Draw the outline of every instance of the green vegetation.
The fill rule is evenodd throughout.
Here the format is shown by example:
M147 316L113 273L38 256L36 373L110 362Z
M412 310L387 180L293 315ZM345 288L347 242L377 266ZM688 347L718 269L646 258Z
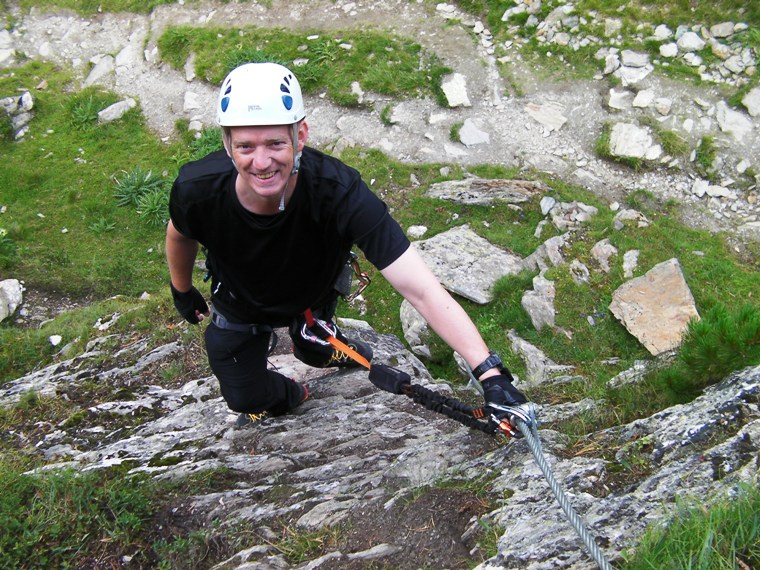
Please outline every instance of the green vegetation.
M453 142L460 142L460 131L463 126L463 122L455 122L450 129L449 139Z
M174 536L162 528L162 505L185 498L189 492L211 492L229 483L229 474L224 470L209 470L195 474L179 482L158 481L146 475L127 475L124 466L86 472L64 469L34 473L20 473L23 465L0 457L0 481L3 489L0 504L0 567L32 569L101 567L105 564L120 566L129 555L131 566L141 568L209 568L208 560L219 556L217 542L221 533L213 526L207 529L191 531L187 536ZM231 530L225 540L234 547L238 540Z
M93 88L76 92L70 71L35 61L0 76L0 93L9 93L47 81L49 88L35 92L35 116L24 142L13 143L8 118L0 116L0 185L5 211L0 218L0 268L3 274L23 279L27 288L86 301L86 307L66 312L37 329L0 324L0 384L41 366L84 352L86 344L99 335L92 323L118 312L122 317L111 332L152 336L155 342L177 337L199 346L202 328L180 329L167 290L163 244L169 186L181 164L221 147L219 129L207 129L196 138L184 121L178 122L176 141L164 144L146 129L138 107L113 124L97 125L97 112L117 100L115 94ZM526 367L511 351L505 332L513 329L556 361L574 366L582 380L529 393L537 401L557 403L588 396L607 400L606 410L561 426L571 437L632 420L689 399L733 370L760 362L757 261L740 259L723 236L683 227L674 203L661 204L644 191L632 192L625 202L645 214L652 224L614 232L609 208L590 193L554 178L491 165L468 168L444 164L411 165L393 161L375 149L347 148L340 157L363 173L405 229L424 220L430 236L464 223L491 242L525 257L558 231L547 225L538 238L535 229L543 219L537 199L516 210L505 205L463 206L426 197L423 192L434 182L473 175L488 178L534 177L548 184L555 199L595 205L600 211L569 244L565 254L593 266L589 250L605 237L621 252L640 249L639 274L667 259L678 258L703 319L690 325L676 360L650 373L641 384L611 391L605 384L611 376L650 356L607 310L614 290L626 281L617 262L610 274L594 273L589 286L576 285L567 267L547 271L557 288L557 331L535 331L519 301L536 274L528 271L499 281L489 306L463 303L491 347L502 353L510 369L524 376ZM188 561L215 557L216 529L172 537L156 537L158 514L173 498L213 486L227 474L214 473L181 482L188 488L164 487L117 469L85 474L66 471L25 475L40 465L40 460L5 437L0 448L0 483L6 492L0 500L0 566L53 567L90 567L104 554L140 552L134 563L163 568L188 568ZM278 30L168 28L159 42L162 57L178 69L195 52L197 74L216 84L238 62L273 59L289 65L301 58L310 60L296 69L306 92L324 93L342 106L358 105L348 80L359 79L364 89L394 97L440 96L440 79L448 70L413 42L376 31L300 32ZM731 567L732 560L757 567L757 489L736 500L704 510L688 508L683 526L672 525L640 547L630 567ZM740 14L731 0L666 6L649 1L581 0L576 11L623 18L625 31L644 21L659 23L746 21L752 26L740 40L760 46L760 4L749 3ZM13 408L0 410L3 434L42 415L53 425L70 426L86 420L87 411L74 402L29 393ZM366 314L343 303L338 314L369 320L377 331L403 337L398 317L401 297L365 262L374 283L366 294ZM125 0L33 2L22 0L22 8L60 6L86 14L122 10L146 12L163 3ZM335 541L331 533L286 533L278 548L295 564ZM500 18L512 1L460 1L471 13L482 14L499 42L512 36L511 26L528 21L524 15L504 24ZM553 49L552 61L586 75L596 69L591 50ZM435 355L429 366L435 376L461 382L448 348L434 339ZM715 141L705 136L696 152L696 161L707 177L716 156ZM681 157L687 150L679 136L664 130L657 133L667 153ZM182 376L184 362L177 362L156 376L167 384ZM94 401L109 396L111 387L94 381L86 387ZM500 530L485 527L486 552L494 548ZM609 157L609 130L596 141L598 154ZM643 470L634 448L625 471ZM65 353L48 341L51 333L62 334ZM666 550L687 538L695 541L681 552ZM549 50L532 40L530 58ZM378 111L385 125L390 123L390 105ZM545 3L540 14L544 18L557 3ZM150 301L136 301L144 290L152 294ZM516 33L531 34L530 25Z
M747 362L754 363L760 362L760 313L754 305L746 303L735 306L716 305L709 310L701 321L690 321L678 358L683 370L675 376L678 382L673 388L694 393L724 378L730 373L743 367Z
M123 473L95 472L81 473L70 469L36 475L20 475L4 460L0 460L0 483L3 489L0 501L0 565L6 568L18 568L21 561L24 568L43 568L65 567L71 564L84 568L93 557L106 555L106 549L115 552L139 551L137 538L149 528L152 508L149 489L152 484L150 479L124 478ZM89 539L88 549L81 542Z
M72 10L83 16L91 16L96 15L102 12L130 12L146 14L152 12L155 7L162 5L175 3L174 0L20 0L19 4L23 9L27 10L33 7L40 9L61 7ZM189 5L196 0L186 0Z
M67 71L56 69L50 64L33 62L0 78L0 92L12 93L47 80L50 88L35 92L35 119L24 141L0 143L4 159L0 171L0 185L3 189L3 227L6 231L5 239L13 241L15 254L2 247L0 258L6 267L13 259L13 273L22 276L30 287L81 297L92 295L100 298L116 293L138 295L165 280L166 271L163 256L163 231L142 223L131 210L115 207L113 176L127 168L158 172L169 171L165 166L177 147L164 144L146 130L139 110L131 110L117 123L96 125L97 111L117 100L115 95L90 89L73 94L69 87L71 79ZM101 230L113 226L108 242L94 238L92 227Z
M538 74L555 79L591 78L603 69L604 61L594 58L599 47L613 45L617 48L648 52L656 65L657 72L699 84L702 80L696 67L688 65L679 59L663 61L659 53L661 42L650 39L656 26L664 23L674 31L681 25L703 25L708 27L727 21L747 23L748 28L736 35L736 41L760 51L760 9L756 3L721 0L714 2L696 2L678 1L662 3L651 0L581 0L572 3L556 0L541 3L533 17L527 12L516 12L506 21L502 19L507 9L514 7L516 3L509 0L468 0L456 2L460 7L483 20L493 35L498 57L504 54L515 62L515 53ZM552 11L561 6L570 6L573 10L566 14L569 23L561 29L574 37L596 38L600 41L572 46L546 40L545 35L538 34L538 23L543 22ZM604 22L608 19L620 21L620 29L615 38L607 38ZM698 53L706 64L717 61L708 45ZM757 83L757 78L751 78L747 86L740 88L744 92ZM516 44L509 49L501 47L512 40ZM733 98L731 104L738 105L740 100Z
M432 96L440 101L445 100L440 85L442 77L452 70L440 64L436 56L424 53L419 45L407 39L371 30L343 30L326 33L314 30L297 33L282 29L248 27L240 29L220 28L196 28L184 26L168 28L160 37L158 43L162 58L178 69L182 68L191 53L195 54L195 68L197 75L214 84L219 84L231 69L245 62L275 61L292 69L297 73L302 90L306 93L324 92L339 105L358 106L358 95L352 91L351 83L358 80L363 90L396 97Z
M13 139L15 134L12 122L10 117L4 110L0 110L0 143L9 142Z
M680 501L676 515L668 524L654 527L648 531L635 553L620 566L621 570L646 570L654 568L699 568L721 570L757 568L760 563L760 489L754 486L747 485L737 494L709 507L704 506L704 498L692 501Z
M139 166L133 170L129 171L124 171L122 175L116 178L114 195L118 206L132 206L136 207L144 196L155 191L161 190L164 185L164 179L150 171L145 172Z
M710 136L703 136L696 149L696 155L695 162L700 174L709 180L715 181L716 176L714 170L714 164L717 153L717 149L714 138Z

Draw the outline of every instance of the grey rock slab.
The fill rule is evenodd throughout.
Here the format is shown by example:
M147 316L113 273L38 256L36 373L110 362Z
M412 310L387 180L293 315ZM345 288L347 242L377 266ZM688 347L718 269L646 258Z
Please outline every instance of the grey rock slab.
M554 301L556 294L556 288L554 282L547 280L541 273L533 279L533 289L524 292L521 300L521 304L523 308L528 314L535 329L540 330L546 326L553 328L555 323L555 317L556 311L554 305Z
M477 145L490 143L490 136L488 132L484 130L480 121L476 119L468 119L465 120L459 134L460 141L467 147L471 147Z
M627 67L642 68L650 64L649 58L649 54L645 52L639 52L631 50L622 50L620 55L622 64Z
M571 365L565 365L556 363L537 347L518 336L514 330L510 330L506 336L510 341L512 351L522 358L526 366L526 376L525 381L528 386L553 383L556 378L562 377L572 373L575 367ZM521 383L516 382L516 386L521 387Z
M687 52L692 52L701 50L705 46L706 42L697 34L690 31L685 33L677 40L677 44L680 50Z
M753 117L760 117L760 87L756 87L751 90L744 96L742 100L742 104L746 107L749 114Z
M13 315L22 302L24 288L20 281L16 279L5 279L0 282L0 322Z
M449 107L471 107L472 105L467 92L467 79L462 73L454 73L444 79L441 86L443 92L446 97Z
M754 130L754 125L751 119L744 113L732 109L723 101L719 101L716 107L716 117L721 130L730 134L738 141L742 141Z
M128 98L113 104L98 112L98 121L101 123L108 123L119 119L130 110L136 107L137 103L133 98Z
M601 270L605 273L609 273L611 269L610 260L614 257L618 255L618 250L612 244L608 238L606 238L596 243L592 248L590 252L592 256L598 264Z
M504 202L512 204L520 204L528 201L550 190L545 184L537 181L497 179L468 178L463 180L445 181L431 185L425 195L432 198L437 198L470 205L489 205L495 202Z
M107 55L96 57L94 66L83 83L84 87L96 85L101 85L107 87L112 87L114 82L115 61L113 56Z
M613 155L621 157L640 158L644 158L649 150L655 143L649 128L639 126L631 123L617 123L613 126L610 136L610 151Z
M491 288L496 281L504 276L519 273L523 266L522 259L518 256L498 248L471 230L468 225L462 225L425 240L412 242L433 272L447 290L480 304L487 304L492 298Z
M431 354L428 342L430 335L429 325L419 313L408 301L404 300L401 304L400 311L400 318L405 339L414 353L425 358L430 358Z
M549 102L541 104L530 102L524 107L527 114L550 131L558 131L567 122L567 118L564 114L566 109L561 103L555 102Z

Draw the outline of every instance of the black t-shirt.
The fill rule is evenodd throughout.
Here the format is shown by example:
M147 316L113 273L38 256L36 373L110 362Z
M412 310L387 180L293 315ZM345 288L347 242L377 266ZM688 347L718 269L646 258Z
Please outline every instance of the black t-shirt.
M170 213L173 224L180 233L199 242L206 248L212 276L212 300L225 315L238 321L283 326L307 308L321 307L335 298L334 285L354 244L361 248L368 260L379 269L387 267L409 248L409 241L384 204L365 184L357 171L334 158L306 146L303 151L296 188L284 212L272 215L257 215L246 210L238 200L235 190L236 171L225 151L219 151L183 166L171 190Z

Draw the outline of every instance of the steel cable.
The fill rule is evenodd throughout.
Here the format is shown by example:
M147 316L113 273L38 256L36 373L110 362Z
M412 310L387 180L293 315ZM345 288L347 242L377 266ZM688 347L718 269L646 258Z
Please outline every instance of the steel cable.
M544 456L537 430L535 421L528 423L517 417L512 418L516 425L523 434L537 464L543 473L552 491L569 521L585 544L588 551L597 563L601 570L613 570L613 568L607 561L580 517L570 503L562 488L553 475Z

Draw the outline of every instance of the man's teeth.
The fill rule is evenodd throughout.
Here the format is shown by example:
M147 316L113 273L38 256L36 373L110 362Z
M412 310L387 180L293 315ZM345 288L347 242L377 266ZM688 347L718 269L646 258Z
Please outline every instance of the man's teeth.
M260 179L268 179L274 176L275 174L275 172L271 172L269 173L259 174L256 176Z

